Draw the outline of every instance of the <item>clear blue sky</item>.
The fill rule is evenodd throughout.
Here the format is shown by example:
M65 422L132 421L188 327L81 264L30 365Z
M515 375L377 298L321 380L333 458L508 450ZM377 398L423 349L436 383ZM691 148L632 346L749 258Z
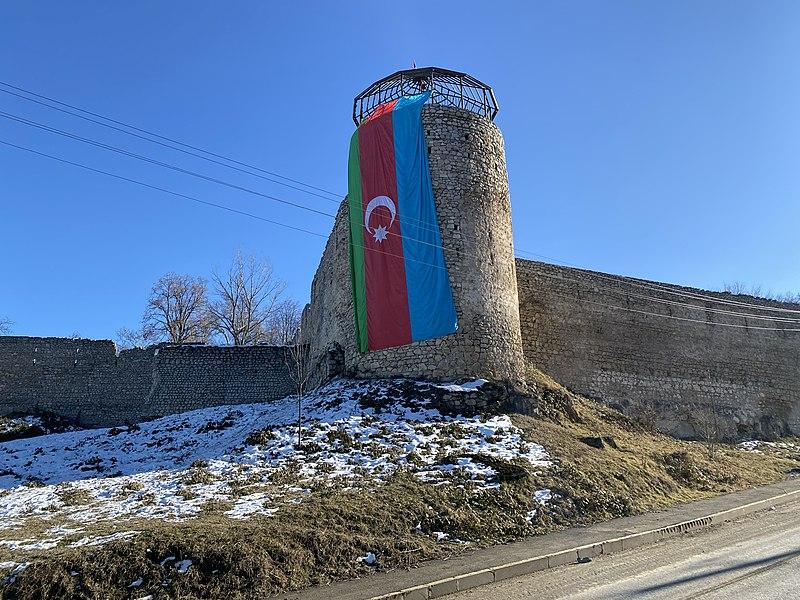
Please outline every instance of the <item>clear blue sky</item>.
M415 63L467 71L493 86L502 107L496 121L505 134L517 247L590 268L709 288L737 279L778 291L800 291L800 167L800 2L720 1L649 2L402 2L263 2L20 2L0 4L0 79L330 189L344 192L352 97L377 78ZM151 282L168 270L207 275L213 265L225 264L237 247L269 257L295 297L305 302L324 241L0 147L0 313L14 320L17 334L111 337L121 325L137 326ZM0 119L0 137L221 203L327 233L332 221L105 152ZM228 178L285 198L330 209L332 204L190 159L1 94L0 109Z

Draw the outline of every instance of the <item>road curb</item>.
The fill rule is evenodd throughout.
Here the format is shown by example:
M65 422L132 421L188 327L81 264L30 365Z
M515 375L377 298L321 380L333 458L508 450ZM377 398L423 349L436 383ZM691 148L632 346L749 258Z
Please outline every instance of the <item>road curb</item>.
M492 583L541 571L558 566L574 563L581 559L589 559L630 549L733 520L763 510L800 500L800 488L760 500L679 523L576 547L484 569L478 570L377 596L372 596L369 600L430 600Z

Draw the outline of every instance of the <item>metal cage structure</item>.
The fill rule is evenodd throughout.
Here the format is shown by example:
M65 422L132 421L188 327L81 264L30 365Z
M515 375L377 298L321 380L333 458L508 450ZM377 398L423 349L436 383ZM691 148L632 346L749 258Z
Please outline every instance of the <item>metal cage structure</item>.
M435 67L428 67L398 71L372 84L354 98L353 115L354 123L358 126L362 121L371 115L378 106L401 97L419 94L428 91L432 92L430 103L461 108L477 113L493 120L498 112L499 107L492 88L468 74Z

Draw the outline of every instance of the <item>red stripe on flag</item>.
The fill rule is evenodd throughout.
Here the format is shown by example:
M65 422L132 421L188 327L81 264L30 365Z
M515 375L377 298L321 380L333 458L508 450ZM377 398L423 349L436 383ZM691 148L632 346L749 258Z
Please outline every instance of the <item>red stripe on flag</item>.
M388 197L395 211L393 220L387 201L374 204L369 219L369 230L364 231L364 253L368 346L372 350L408 344L412 341L404 260L398 208L394 139L392 116L395 100L380 107L359 128L359 146L362 194L362 210L366 213L371 201L382 196Z

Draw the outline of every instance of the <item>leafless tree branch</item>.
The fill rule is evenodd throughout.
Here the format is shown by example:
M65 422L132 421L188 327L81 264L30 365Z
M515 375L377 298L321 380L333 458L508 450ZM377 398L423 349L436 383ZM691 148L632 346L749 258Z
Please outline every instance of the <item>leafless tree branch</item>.
M9 318L0 317L0 335L5 335L10 334L13 323Z
M297 447L302 449L302 436L303 400L306 393L310 377L310 363L308 353L308 346L306 342L302 327L298 327L295 337L287 347L286 359L288 368L295 387L297 403Z
M143 341L156 341L165 340L174 343L200 343L208 341L210 329L207 306L207 288L205 280L199 277L169 273L160 278L152 288L143 319L142 335Z
M273 345L286 346L292 344L299 330L302 310L298 302L293 299L286 299L277 303L266 326L264 343L268 343Z
M122 350L136 348L143 348L148 345L143 332L141 329L134 329L126 327L122 327L117 331L115 341L118 348Z
M736 295L746 295L779 302L796 303L800 303L800 293L795 293L789 292L783 293L770 290L763 290L761 285L749 285L739 281L733 281L735 282L725 283L723 287L723 291Z
M214 330L223 337L226 343L239 346L269 342L269 324L275 313L285 289L285 283L275 276L271 264L252 255L246 256L237 251L229 268L224 273L214 269L211 277L215 299L209 304L209 312Z

